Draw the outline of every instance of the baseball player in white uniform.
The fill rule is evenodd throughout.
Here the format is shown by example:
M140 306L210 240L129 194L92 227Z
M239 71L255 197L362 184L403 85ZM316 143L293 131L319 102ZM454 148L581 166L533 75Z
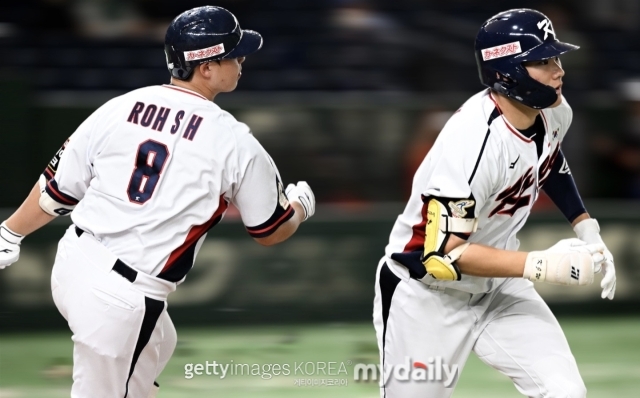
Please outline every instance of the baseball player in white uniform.
M148 87L133 91L107 102L83 122L56 154L23 204L0 228L0 269L18 260L21 239L56 217L70 213L73 223L59 243L51 278L53 300L73 331L74 357L72 398L156 397L158 387L155 381L170 358L176 345L176 332L167 311L167 297L185 278L208 231L220 221L231 202L237 207L248 232L259 244L272 245L288 239L302 222L315 214L315 200L310 187L304 182L289 185L285 192L274 162L246 126L212 102L217 93L234 91L239 79L244 58L262 47L262 37L256 32L241 29L234 15L221 7L205 6L186 11L174 19L167 30L165 48L172 84Z
M602 272L602 297L612 299L615 291L615 272L613 258L600 237L598 223L586 212L561 149L561 143L571 123L572 111L562 94L563 70L558 56L579 47L557 40L550 20L540 12L527 9L517 9L500 13L485 22L477 35L475 49L481 82L489 88L470 98L450 119L415 174L410 200L392 229L389 243L377 270L374 307L374 320L382 367L388 374L394 366L410 364L415 376L399 380L391 377L381 385L381 397L395 398L452 396L458 374L448 384L429 376L429 366L443 366L461 371L470 352L475 352L481 360L510 378L519 392L528 397L584 398L586 389L564 335L556 319L534 288L532 281L566 285L587 285L593 282L595 273ZM548 250L519 253L516 235L526 221L540 190L544 189L574 228L578 238L563 240Z

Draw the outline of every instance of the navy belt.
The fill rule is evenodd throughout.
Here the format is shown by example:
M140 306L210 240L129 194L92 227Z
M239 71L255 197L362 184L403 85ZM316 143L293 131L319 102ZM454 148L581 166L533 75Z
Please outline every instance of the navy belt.
M133 283L136 280L138 272L127 265L119 259L117 259L112 269L112 270L116 272L126 279ZM76 226L75 231L79 238L85 231Z

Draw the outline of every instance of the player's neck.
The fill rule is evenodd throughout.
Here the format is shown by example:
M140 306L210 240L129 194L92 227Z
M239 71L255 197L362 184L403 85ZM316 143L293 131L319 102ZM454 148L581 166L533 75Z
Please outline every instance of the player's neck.
M212 101L213 101L215 97L218 93L211 90L204 84L200 84L196 81L185 81L173 78L171 78L171 84L180 87L193 91L199 94Z
M517 129L522 130L529 128L534 124L536 117L540 114L540 110L534 109L526 106L503 95L495 92L492 94L500 109L505 119L507 119L510 124Z

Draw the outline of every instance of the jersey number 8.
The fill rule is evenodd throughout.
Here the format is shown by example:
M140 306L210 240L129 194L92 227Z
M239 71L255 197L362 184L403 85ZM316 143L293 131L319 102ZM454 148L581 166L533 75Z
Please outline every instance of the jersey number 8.
M130 201L137 204L143 204L151 198L158 182L169 154L167 146L159 142L152 140L147 140L139 145L135 163L135 168L132 174L127 191L128 195Z

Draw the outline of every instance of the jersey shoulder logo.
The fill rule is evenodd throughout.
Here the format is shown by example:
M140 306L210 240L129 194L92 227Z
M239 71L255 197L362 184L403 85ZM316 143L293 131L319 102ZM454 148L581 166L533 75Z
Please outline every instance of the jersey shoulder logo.
M520 158L520 155L518 155L518 157L512 162L511 162L509 167L510 169L514 169L515 166Z
M451 201L448 204L448 205L452 212L453 217L458 218L463 218L468 214L466 209L471 207L475 205L475 200L466 199L464 200L460 200L455 202Z
M513 216L518 209L528 206L531 202L531 195L524 193L534 184L533 167L530 167L513 185L503 190L496 198L498 205L490 212L489 217L491 217L496 214L502 214L510 216Z

